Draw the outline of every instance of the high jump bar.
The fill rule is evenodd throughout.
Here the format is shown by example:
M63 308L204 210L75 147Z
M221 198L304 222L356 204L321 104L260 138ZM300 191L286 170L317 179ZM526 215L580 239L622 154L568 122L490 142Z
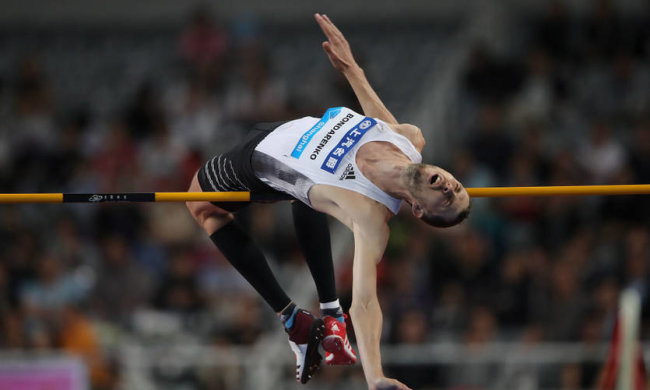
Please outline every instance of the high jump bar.
M286 195L252 194L248 192L150 192L148 193L29 193L0 194L0 203L92 203L115 202L175 202L198 201L227 202L246 202L286 200L293 199ZM474 198L487 197L548 196L574 196L597 195L645 195L650 194L650 184L637 184L633 185L598 185L576 186L547 186L525 187L500 187L466 188L469 195Z

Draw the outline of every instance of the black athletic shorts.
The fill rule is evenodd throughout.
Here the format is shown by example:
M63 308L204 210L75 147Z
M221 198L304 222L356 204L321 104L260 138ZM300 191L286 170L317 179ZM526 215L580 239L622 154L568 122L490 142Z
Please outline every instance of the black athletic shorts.
M252 155L255 148L269 133L286 122L267 122L255 124L243 141L228 151L210 159L198 170L198 181L203 192L249 191L253 194L274 197L278 199L290 199L290 196L273 189L256 177L251 164ZM216 206L230 212L234 212L248 206L251 202L211 202Z

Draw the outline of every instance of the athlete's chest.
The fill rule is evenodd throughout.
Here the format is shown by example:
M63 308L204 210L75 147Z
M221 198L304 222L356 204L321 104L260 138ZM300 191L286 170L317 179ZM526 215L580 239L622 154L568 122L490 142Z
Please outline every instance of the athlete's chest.
M376 185L377 178L389 171L400 161L409 161L407 156L395 145L386 141L372 141L361 146L358 150L355 156L355 163L363 175Z
M354 225L360 221L364 220L364 215L371 213L376 213L376 215L384 215L387 221L392 215L388 208L384 205L377 201L367 197L357 192L335 186L324 184L316 184L309 190L309 200L312 208L329 215L338 220L352 230Z

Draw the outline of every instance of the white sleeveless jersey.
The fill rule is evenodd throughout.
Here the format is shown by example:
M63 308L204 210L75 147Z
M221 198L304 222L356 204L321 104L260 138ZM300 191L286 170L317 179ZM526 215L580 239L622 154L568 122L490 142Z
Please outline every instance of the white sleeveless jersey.
M356 154L360 147L368 142L383 141L392 143L415 163L421 163L421 155L407 138L393 131L387 124L380 120L364 116L344 107L329 108L322 118L306 117L288 122L275 129L258 144L253 154L252 165L256 176L271 187L292 196L310 206L309 191L314 184L325 184L354 191L382 203L395 215L398 211L402 201L392 197L380 189L362 174L355 161Z

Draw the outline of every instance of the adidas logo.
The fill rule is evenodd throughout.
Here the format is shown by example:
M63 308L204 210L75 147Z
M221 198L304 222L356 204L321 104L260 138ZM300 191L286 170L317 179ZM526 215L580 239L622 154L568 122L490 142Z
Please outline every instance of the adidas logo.
M338 331L340 330L338 326L335 324L330 328L334 331Z
M352 180L356 179L354 169L352 164L348 164L339 179L340 180Z

